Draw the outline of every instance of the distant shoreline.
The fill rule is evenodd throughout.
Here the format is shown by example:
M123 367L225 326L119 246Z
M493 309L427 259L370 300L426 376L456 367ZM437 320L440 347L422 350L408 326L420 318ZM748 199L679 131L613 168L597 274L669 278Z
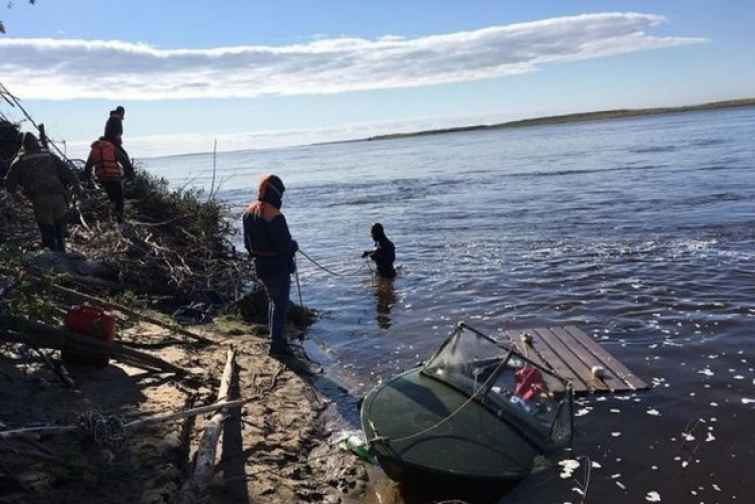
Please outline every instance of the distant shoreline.
M492 124L484 124L468 126L423 130L412 132L379 135L360 139L330 142L325 143L345 143L367 141L389 140L422 136L437 135L475 131L528 127L533 126L566 124L605 120L611 120L646 116L703 111L747 107L755 106L755 98L718 101L686 106L633 109L619 109L539 117Z

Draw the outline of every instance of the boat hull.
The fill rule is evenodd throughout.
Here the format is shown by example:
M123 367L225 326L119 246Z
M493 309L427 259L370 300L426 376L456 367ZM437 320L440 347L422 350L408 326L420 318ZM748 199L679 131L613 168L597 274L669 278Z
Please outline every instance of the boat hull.
M373 452L389 477L398 481L422 476L459 480L515 481L524 478L531 472L533 461L539 450L517 429L474 400L470 402L468 396L441 382L421 373L421 368L415 368L393 378L372 390L363 401L361 413L362 426Z

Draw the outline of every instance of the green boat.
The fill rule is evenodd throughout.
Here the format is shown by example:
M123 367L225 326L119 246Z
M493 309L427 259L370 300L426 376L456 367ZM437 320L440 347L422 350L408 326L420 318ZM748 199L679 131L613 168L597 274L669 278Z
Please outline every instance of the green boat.
M365 396L361 410L361 422L370 450L390 478L400 481L418 475L468 480L485 480L493 482L520 480L531 473L535 457L563 448L571 443L573 427L573 393L568 381L531 361L512 347L497 341L461 322L430 360L377 386ZM561 385L549 390L548 383Z

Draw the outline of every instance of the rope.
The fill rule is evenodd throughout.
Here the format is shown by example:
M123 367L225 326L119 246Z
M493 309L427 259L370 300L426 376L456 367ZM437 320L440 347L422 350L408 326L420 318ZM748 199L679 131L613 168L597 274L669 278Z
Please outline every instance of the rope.
M480 395L482 391L487 390L489 384L496 378L499 371L506 363L508 359L503 358L485 382L462 404L455 410L445 417L429 427L415 433L395 439L384 437L375 438L370 442L379 441L395 442L393 443L404 442L419 437L439 427L452 419L476 399Z
M364 277L368 275L365 273L355 274L357 273L339 273L332 270L322 265L303 251L300 247L298 251L300 253L308 260L314 265L325 272L334 276L343 277Z
M91 410L83 413L79 416L78 427L80 432L89 439L93 440L96 445L115 448L122 446L126 439L125 421L122 418L114 415L105 415L95 410Z
M301 286L300 281L298 266L296 261L296 257L294 256L295 275L298 293L300 304L301 307L304 308L301 290Z

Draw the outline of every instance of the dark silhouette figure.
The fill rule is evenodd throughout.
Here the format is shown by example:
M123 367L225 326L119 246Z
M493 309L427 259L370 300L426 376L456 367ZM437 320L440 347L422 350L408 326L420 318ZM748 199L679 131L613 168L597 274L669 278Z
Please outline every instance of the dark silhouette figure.
M370 257L375 263L377 267L377 273L380 277L387 278L393 278L397 275L393 265L395 258L395 248L393 243L386 237L382 224L376 222L371 229L371 236L376 245L376 249L371 251L365 251L362 255L363 258Z

